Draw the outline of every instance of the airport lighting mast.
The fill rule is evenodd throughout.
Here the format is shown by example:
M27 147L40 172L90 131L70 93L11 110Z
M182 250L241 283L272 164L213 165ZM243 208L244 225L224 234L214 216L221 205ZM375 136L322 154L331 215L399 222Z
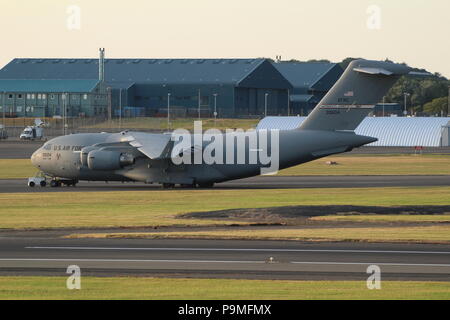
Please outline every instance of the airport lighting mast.
M168 93L167 96L167 125L169 131L170 129L170 101L171 93Z
M406 92L404 94L404 112L403 112L405 117L406 117L408 113L407 108L407 97L411 95L410 94Z
M266 118L267 116L267 100L269 93L265 93L265 113L264 114Z

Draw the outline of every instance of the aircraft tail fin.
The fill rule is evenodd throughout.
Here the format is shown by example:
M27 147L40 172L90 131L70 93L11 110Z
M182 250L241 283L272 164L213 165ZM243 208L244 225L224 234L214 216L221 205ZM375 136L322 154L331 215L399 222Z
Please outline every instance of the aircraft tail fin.
M345 131L354 131L363 120L383 98L391 87L393 86L400 76L408 74L412 70L408 66L386 62L363 60L356 60L351 62L341 77L300 126L299 129L308 130Z

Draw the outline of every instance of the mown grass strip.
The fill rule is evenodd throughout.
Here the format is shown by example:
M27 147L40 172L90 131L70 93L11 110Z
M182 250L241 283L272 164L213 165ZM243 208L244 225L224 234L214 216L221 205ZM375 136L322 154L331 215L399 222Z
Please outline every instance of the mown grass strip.
M417 243L450 243L450 226L430 226L420 227L380 227L350 228L304 228L300 229L286 228L238 230L217 230L181 232L110 233L73 234L66 237L69 238L93 238L97 239L112 238L134 238L157 239L212 239L241 240L284 240L307 241L342 241L375 242L394 242Z
M260 208L303 205L363 205L390 206L413 205L450 205L450 187L397 187L393 188L350 188L306 189L220 190L168 190L100 192L35 193L0 193L0 228L10 228L19 229L60 228L165 226L182 225L226 225L238 223L248 224L248 221L239 221L228 219L205 219L179 218L180 214L191 212L208 212L218 210L245 208Z
M67 290L65 277L0 277L0 299L23 299L44 300L49 299L64 300L97 299L107 300L114 299L156 299L165 300L169 299L184 300L215 300L290 299L327 300L344 299L349 300L372 299L376 300L385 299L401 300L422 299L432 300L437 299L450 299L450 282L382 281L382 290L368 290L365 281L301 281L255 280L201 279L178 279L103 277L81 277L81 290Z

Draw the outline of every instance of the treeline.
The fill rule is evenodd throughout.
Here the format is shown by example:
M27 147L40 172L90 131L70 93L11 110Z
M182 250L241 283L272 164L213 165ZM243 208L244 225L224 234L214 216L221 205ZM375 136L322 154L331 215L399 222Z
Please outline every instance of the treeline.
M408 93L407 100L407 106L408 110L413 110L415 114L442 115L448 115L448 98L450 81L438 73L425 77L403 76L398 81L391 89L386 96L385 101L387 103L398 103L403 106L404 102L405 93ZM345 70L350 62L360 58L346 58L338 64ZM328 60L325 59L321 60L309 60L305 62L313 62L332 63ZM427 72L425 69L414 69L414 71L423 72ZM290 62L303 62L296 60L290 60ZM385 61L394 62L387 59Z

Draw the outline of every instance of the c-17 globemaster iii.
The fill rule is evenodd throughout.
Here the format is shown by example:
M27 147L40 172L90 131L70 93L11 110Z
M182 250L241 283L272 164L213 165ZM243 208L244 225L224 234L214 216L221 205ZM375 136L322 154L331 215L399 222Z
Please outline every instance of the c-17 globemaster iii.
M341 77L300 126L293 130L265 130L222 132L214 131L191 133L181 130L160 134L126 131L119 133L97 133L75 134L58 137L47 142L31 156L32 163L51 179L51 186L74 185L82 180L93 181L137 181L162 184L164 188L171 188L177 185L188 187L212 187L215 183L271 173L276 171L327 156L350 151L355 148L377 141L377 138L358 135L353 132L362 121L387 92L400 76L412 73L408 66L386 62L363 60L356 60L351 62Z

